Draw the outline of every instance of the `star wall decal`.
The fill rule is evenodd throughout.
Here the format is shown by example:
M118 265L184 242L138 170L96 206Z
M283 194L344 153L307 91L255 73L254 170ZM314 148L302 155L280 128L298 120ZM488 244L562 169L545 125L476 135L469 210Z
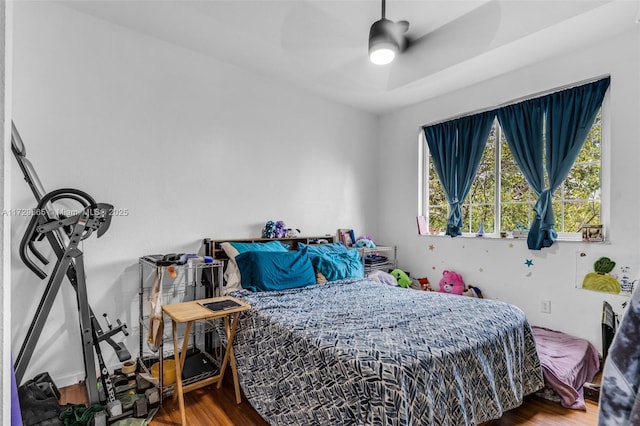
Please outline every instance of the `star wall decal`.
M527 260L524 262L527 266L528 267L534 266L533 265L533 260L529 259L525 259Z

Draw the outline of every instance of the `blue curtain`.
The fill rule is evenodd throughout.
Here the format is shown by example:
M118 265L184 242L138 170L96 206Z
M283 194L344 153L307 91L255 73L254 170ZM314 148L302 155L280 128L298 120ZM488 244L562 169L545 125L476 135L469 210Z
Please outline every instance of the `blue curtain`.
M461 235L462 224L462 212L461 207L470 189L475 178L496 112L491 111L446 122L424 128L425 134L433 163L448 200L450 210L447 225L446 235L456 236Z
M571 169L583 145L597 114L610 83L610 77L595 82L552 94L546 97L547 102L546 127L545 135L546 169L550 187L542 192L534 208L535 216L529 232L528 241L529 248L537 250L551 246L558 236L554 228L555 220L552 203L552 195L564 180Z
M427 143L433 164L450 206L456 202L456 171L457 135L457 128L455 120L446 122L424 128ZM449 235L449 227L447 227L446 234Z
M517 163L532 188L539 197L534 208L535 215L529 231L528 240L529 249L537 250L551 246L557 238L557 233L554 228L555 220L552 204L552 195L564 180L571 169L582 147L600 107L611 79L607 78L593 83L554 93L550 95L501 108L497 113L501 125L507 137L507 141ZM544 188L543 151L543 130L545 114L546 122L544 145L546 153L546 170L550 188Z
M543 160L544 130L544 122L546 102L542 97L507 106L498 110L497 114L500 125L505 134L508 146L517 164L530 186L539 197L544 192L545 181ZM529 237L534 233L530 231Z

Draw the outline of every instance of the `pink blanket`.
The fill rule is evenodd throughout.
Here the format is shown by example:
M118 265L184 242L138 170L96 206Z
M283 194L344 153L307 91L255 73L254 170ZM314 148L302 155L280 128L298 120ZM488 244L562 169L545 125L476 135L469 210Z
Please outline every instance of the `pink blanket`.
M583 386L585 382L590 382L599 370L600 363L597 351L593 345L586 340L571 336L561 332L539 327L533 326L532 330L536 341L537 352L540 360L546 385L554 389L561 399L561 404L566 408L586 410L583 395Z

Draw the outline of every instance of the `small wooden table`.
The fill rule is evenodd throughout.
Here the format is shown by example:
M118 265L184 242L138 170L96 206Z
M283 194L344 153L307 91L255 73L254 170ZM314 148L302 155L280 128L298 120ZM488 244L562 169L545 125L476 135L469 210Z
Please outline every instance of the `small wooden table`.
M176 360L176 391L173 398L178 398L182 425L186 423L184 404L184 393L215 383L218 389L221 387L227 363L231 365L237 403L241 403L241 398L237 375L236 363L233 348L233 341L240 313L251 308L249 304L229 296L221 296L207 299L203 299L174 304L164 305L162 309L172 320L172 327L174 350L174 356ZM226 348L220 368L219 374L184 386L182 382L182 372L187 353L189 337L193 323L198 320L205 320L223 317L227 341ZM236 303L240 306L218 310L212 310L203 306L205 303L231 301ZM179 347L177 329L177 323L187 323L180 352L177 351Z

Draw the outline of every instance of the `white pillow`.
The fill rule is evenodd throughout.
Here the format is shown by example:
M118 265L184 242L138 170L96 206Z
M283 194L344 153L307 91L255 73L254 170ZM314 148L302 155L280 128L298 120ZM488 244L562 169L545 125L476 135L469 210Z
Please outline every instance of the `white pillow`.
M219 244L229 259L224 273L225 284L223 288L223 294L226 294L231 291L242 289L241 284L241 276L235 258L240 253L229 242Z

